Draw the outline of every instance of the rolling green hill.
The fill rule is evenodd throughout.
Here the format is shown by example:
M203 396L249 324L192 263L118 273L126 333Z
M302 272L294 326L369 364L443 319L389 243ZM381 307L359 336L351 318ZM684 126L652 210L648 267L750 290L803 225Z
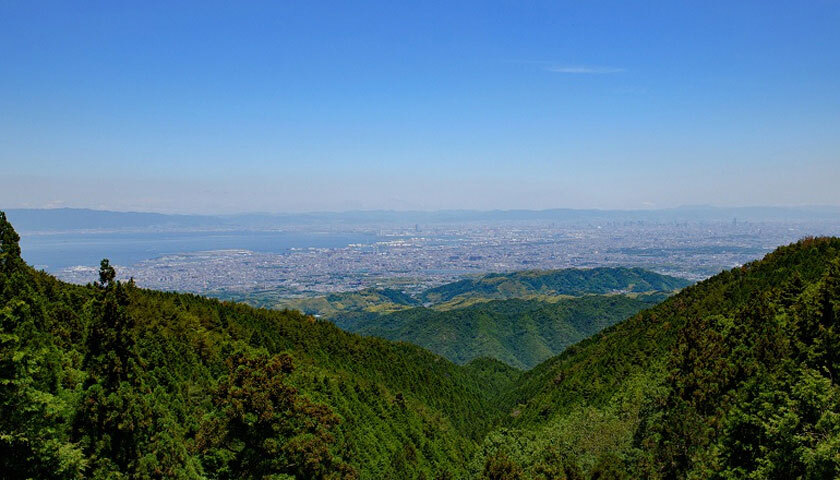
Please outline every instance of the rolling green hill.
M285 308L298 310L307 314L316 315L326 318L332 318L340 314L348 312L387 313L419 306L420 302L412 297L400 291L392 289L364 289L356 291L336 293L321 297L282 300L277 304Z
M21 260L17 236L0 211L0 471L4 478L111 479L382 479L737 479L824 479L840 474L840 239L810 238L779 249L761 260L703 281L590 337L524 373L493 359L477 358L462 367L414 345L346 333L331 324L296 312L266 310L184 294L154 292L117 280L107 260L102 263L99 282L85 286L70 285L29 267ZM516 301L491 304L516 310Z
M369 288L353 291L334 293L326 296L289 298L285 297L285 292L272 289L254 289L246 291L218 290L203 292L205 295L222 300L240 302L258 308L291 309L322 318L331 318L339 314L356 313L389 313L395 311L420 306L420 301L398 290L390 288Z
M320 298L295 300L285 304L289 307L324 316L346 331L416 344L462 365L477 357L495 358L516 368L528 369L558 353L567 347L660 301L691 282L639 269L617 268L594 268L520 272L485 275L448 284L427 290L418 296L426 302L426 307L418 307L418 300L394 290L366 290L336 294Z
M436 310L451 310L489 301L518 298L552 302L582 295L623 293L632 295L655 292L669 294L690 284L687 280L663 275L637 268L618 268L535 270L509 273L484 275L447 284L421 292L416 298L395 289L367 289L331 294L326 296L289 299L276 298L276 292L253 292L246 294L226 292L209 292L211 296L228 300L242 301L252 306L270 308L287 308L329 319L339 319L346 322L355 318L362 318L369 314L386 314L423 305Z
M495 299L528 298L536 296L577 296L591 294L625 293L632 292L671 292L687 286L692 282L686 280L663 275L637 268L611 268L603 267L587 269L536 270L497 274L489 274L462 280L424 291L420 296L423 302L434 304L451 304L476 299Z
M494 358L519 369L528 369L560 352L567 347L656 303L649 300L629 298L622 295L603 296L599 295L559 300L553 303L516 299L491 301L453 310L441 311L421 307L382 315L371 315L345 322L339 316L334 321L341 327L351 332L413 343L443 356L456 363L464 364L478 357Z

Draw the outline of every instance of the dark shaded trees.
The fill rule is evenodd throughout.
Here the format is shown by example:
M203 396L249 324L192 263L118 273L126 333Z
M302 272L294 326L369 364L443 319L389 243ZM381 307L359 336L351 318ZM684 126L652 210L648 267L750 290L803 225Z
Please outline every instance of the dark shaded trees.
M301 478L317 479L332 478L355 478L355 471L330 451L336 439L332 432L340 419L327 407L310 401L289 383L289 376L294 370L291 356L284 354L274 355L237 353L227 359L228 373L217 386L213 400L216 411L202 426L198 434L197 445L216 474L216 478L231 479L270 478L274 475L285 474Z
M115 474L137 479L170 478L198 478L201 469L196 459L190 456L183 438L183 430L171 410L173 400L167 392L149 380L144 372L145 363L138 351L134 319L128 308L136 289L132 281L125 283L116 280L116 272L107 259L101 262L98 282L94 284L95 294L86 307L89 318L85 341L86 349L83 366L88 373L74 423L75 436L84 447L90 461L90 475L95 478L112 478Z
M81 451L68 440L68 421L73 409L67 395L62 395L60 385L63 378L62 354L43 329L46 319L44 300L32 283L32 273L28 271L20 257L19 237L7 220L4 213L0 211L0 471L4 478L79 478L86 463Z

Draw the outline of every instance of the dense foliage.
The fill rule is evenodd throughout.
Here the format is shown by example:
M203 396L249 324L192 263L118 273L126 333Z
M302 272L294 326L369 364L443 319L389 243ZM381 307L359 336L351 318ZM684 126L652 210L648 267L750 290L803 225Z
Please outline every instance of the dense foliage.
M346 321L340 316L334 319L337 325L351 332L410 342L443 356L456 363L464 364L477 357L495 358L517 368L528 369L560 352L567 347L654 304L647 297L631 298L621 295L596 295L577 298L561 299L551 303L534 300L513 299L484 302L467 307L441 311L422 307L381 315L372 315Z
M840 311L840 239L807 239L769 254L765 259L713 277L574 346L523 375L512 388L503 394L504 426L488 435L472 468L477 475L497 468L501 461L512 474L498 478L837 478L840 474L840 392L837 381L840 339L835 333ZM563 473L544 473L561 465Z
M189 295L148 291L115 279L108 261L102 263L99 282L85 286L68 285L29 267L21 260L17 235L0 212L0 474L3 478L212 479L355 478L622 479L837 478L840 474L840 342L840 239L807 239L769 254L765 259L713 277L594 335L524 373L493 359L479 358L462 367L415 346L346 333L331 324L292 311L271 311Z
M494 410L491 397L512 377L458 366L415 346L348 334L328 322L317 321L296 312L263 310L189 295L147 291L114 279L113 269L103 261L100 282L86 286L68 285L26 266L21 259L18 238L4 217L0 217L0 464L3 478L280 478L290 475L302 478L431 478L445 474L462 476L479 439L489 427Z

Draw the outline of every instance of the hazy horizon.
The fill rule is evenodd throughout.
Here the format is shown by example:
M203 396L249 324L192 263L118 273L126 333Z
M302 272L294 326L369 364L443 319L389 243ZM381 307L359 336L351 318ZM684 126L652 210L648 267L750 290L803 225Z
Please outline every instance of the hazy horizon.
M822 204L755 204L733 205L697 204L681 204L676 206L660 207L649 206L637 208L576 208L560 207L538 208L457 208L418 209L380 208L332 210L270 211L246 210L225 212L167 211L76 206L71 205L63 206L20 206L0 205L0 211L17 211L21 210L36 211L73 210L105 213L166 215L177 216L202 216L215 217L259 215L273 216L365 214L384 213L416 213L429 214L453 212L490 213L508 213L523 212L534 213L558 211L618 213L686 211L697 210L793 210L826 209L840 212L840 205Z

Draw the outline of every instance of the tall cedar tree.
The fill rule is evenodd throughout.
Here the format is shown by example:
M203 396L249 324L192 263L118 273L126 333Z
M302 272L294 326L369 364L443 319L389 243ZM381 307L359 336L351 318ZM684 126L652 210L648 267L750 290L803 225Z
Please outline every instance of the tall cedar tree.
M297 389L289 384L288 378L294 369L291 356L284 354L273 355L257 354L251 355L239 353L227 358L228 374L218 385L214 398L214 404L219 414L207 420L198 434L197 444L205 453L207 464L217 471L219 478L230 479L270 478L276 475L285 474L308 479L348 479L356 477L355 471L333 455L330 449L335 440L332 431L340 419L326 406L314 403L299 394Z
M52 342L52 337L43 331L46 316L43 299L31 284L31 273L20 258L19 236L8 222L4 213L0 211L0 475L7 479L50 478L63 479L80 478L85 461L81 451L68 440L68 423L71 407L60 394L61 370L61 353Z

